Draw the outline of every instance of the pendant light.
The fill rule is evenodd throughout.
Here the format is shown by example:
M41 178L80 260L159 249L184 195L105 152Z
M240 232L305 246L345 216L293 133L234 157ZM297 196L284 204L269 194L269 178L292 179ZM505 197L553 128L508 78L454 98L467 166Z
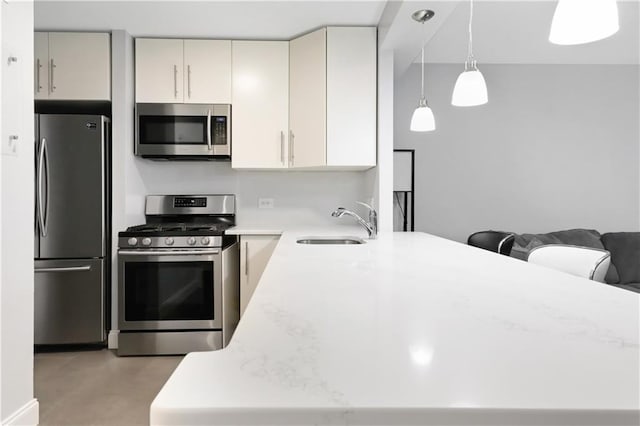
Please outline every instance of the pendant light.
M425 64L424 57L424 44L421 51L421 95L419 103L412 116L410 126L410 131L422 132L435 130L435 119L432 111L427 102L424 92L424 68ZM412 14L413 19L423 24L436 14L430 10L419 10Z
M553 18L549 38L549 42L560 45L572 45L588 43L606 38L616 33L619 29L619 18L616 0L559 0Z
M465 69L459 76L456 82L452 96L452 105L464 107L481 105L488 103L488 96L486 83L482 74L477 67L477 63L473 55L473 38L472 33L473 11L473 0L470 0L470 10L468 32L468 54L465 63Z

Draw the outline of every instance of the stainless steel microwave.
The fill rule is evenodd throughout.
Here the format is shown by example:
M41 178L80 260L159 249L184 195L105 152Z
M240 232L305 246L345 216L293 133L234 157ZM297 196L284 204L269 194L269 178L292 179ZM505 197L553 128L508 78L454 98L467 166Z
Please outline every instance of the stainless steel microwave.
M225 104L160 104L136 103L135 138L134 154L139 156L156 159L193 160L229 160L231 153L231 105Z

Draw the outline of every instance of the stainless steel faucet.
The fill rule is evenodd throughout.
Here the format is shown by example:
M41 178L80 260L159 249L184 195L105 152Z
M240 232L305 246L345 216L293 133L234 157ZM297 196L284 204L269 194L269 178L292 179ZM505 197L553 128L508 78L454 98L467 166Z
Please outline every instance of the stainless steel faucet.
M362 217L355 213L342 207L337 208L332 214L333 217L342 217L343 215L347 215L352 217L361 225L365 228L368 233L369 239L376 239L378 230L377 227L377 213L375 209L368 204L361 202L357 201L357 203L366 207L369 209L369 222L365 221Z

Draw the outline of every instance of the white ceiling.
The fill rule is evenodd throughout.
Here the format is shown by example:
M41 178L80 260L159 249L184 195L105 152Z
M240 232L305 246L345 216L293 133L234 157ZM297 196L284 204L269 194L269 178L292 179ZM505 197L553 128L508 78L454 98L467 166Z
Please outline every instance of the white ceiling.
M274 1L124 1L64 1L36 0L34 17L36 30L103 30L124 29L134 36L199 37L245 39L289 39L324 25L378 25L386 0L344 1L322 1L296 0Z
M190 1L67 1L35 0L35 27L39 30L104 30L123 29L136 36L197 37L246 39L288 39L325 25L379 25L383 48L394 50L396 61L396 75L401 75L412 61L419 60L420 46L427 40L426 61L433 63L462 63L466 55L467 38L468 0L348 0ZM640 0L618 0L621 28L617 34L605 40L581 46L557 46L548 42L548 34L556 0L475 0L474 23L474 52L479 64L498 63L561 64L640 64ZM411 12L423 8L436 10L435 18L421 26L410 18Z

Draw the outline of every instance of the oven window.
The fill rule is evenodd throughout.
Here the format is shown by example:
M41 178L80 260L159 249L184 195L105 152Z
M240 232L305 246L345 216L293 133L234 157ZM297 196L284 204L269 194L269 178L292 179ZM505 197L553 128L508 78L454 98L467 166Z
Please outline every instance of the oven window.
M139 143L144 144L172 144L207 145L207 116L152 116L139 116Z
M125 262L125 321L150 321L163 320L167 321L182 320L214 320L214 298L213 291L214 283L213 262L208 261L198 262Z

